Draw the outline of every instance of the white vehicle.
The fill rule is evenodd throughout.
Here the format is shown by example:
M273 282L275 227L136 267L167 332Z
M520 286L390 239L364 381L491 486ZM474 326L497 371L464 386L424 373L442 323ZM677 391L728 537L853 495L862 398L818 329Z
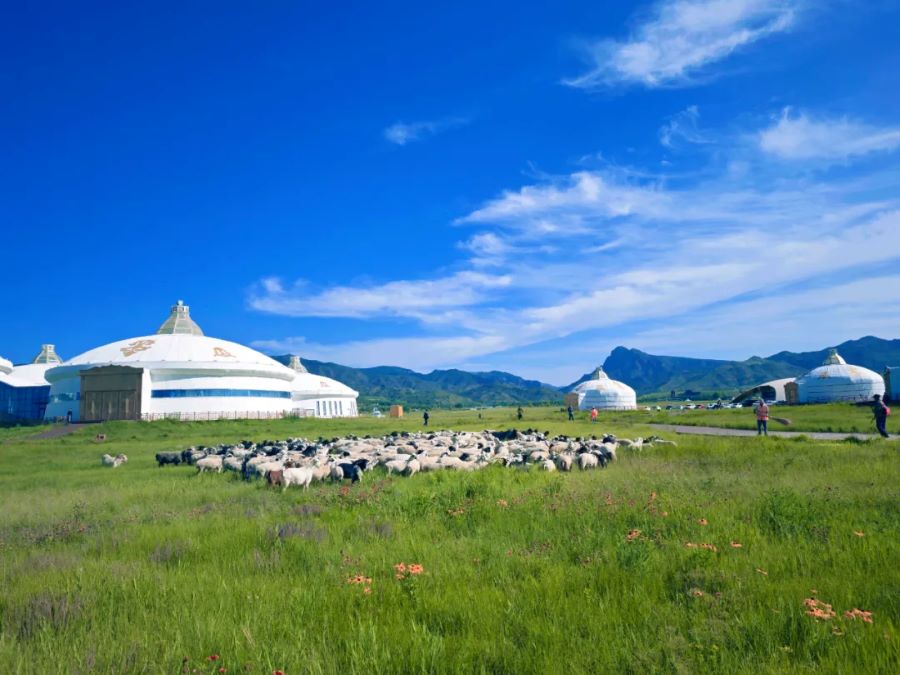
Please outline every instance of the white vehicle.
M381 412L379 408L375 407L372 411L372 416L378 418L384 417L383 413Z

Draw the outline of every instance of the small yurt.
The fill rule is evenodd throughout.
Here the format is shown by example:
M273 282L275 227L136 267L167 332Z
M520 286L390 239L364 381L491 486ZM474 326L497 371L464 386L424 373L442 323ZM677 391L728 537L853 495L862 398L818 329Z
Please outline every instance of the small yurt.
M569 396L573 399L577 395L577 406L579 410L589 410L593 408L600 410L631 410L636 409L636 392L626 384L612 379L599 366L592 374L590 378L575 387Z
M836 349L831 349L823 364L796 379L798 403L823 403L843 401L854 402L870 400L876 394L885 395L885 382L880 374L860 366L849 365L838 353Z

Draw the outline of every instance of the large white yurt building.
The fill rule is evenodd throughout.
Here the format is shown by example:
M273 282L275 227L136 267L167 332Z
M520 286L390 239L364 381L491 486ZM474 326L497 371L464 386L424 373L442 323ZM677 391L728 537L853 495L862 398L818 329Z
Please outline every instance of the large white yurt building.
M589 379L576 386L567 399L577 397L577 409L582 410L589 410L593 408L600 410L631 410L636 409L636 391L624 383L612 379L603 371L602 367L597 367Z
M38 354L31 362L15 366L6 359L0 358L0 421L17 421L40 420L44 418L49 396L50 385L45 378L46 372L62 362L55 351L54 345L44 344Z
M798 403L822 403L842 401L860 401L871 400L875 394L884 395L885 385L883 377L874 371L858 366L850 365L839 355L836 349L831 349L823 364L795 380Z
M354 417L358 415L357 402L358 392L336 380L322 376L309 373L297 355L291 355L288 367L296 373L292 385L292 405L294 411L301 415L321 417Z
M129 419L163 419L199 420L229 418L272 418L295 414L309 414L306 407L295 407L294 395L297 372L252 349L233 342L206 336L190 315L189 307L180 301L172 308L170 315L155 334L121 340L91 350L64 362L45 373L51 387L46 419L64 418L69 412L74 421Z

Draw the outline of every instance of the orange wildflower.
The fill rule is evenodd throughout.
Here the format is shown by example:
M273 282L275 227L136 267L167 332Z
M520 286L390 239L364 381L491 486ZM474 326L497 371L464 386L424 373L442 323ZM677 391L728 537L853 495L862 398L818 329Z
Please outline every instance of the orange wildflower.
M404 573L406 570L406 565L402 562L395 564L393 567L397 573Z
M835 617L836 615L831 605L814 598L808 598L804 600L804 604L807 608L806 614L816 619L829 620Z
M707 526L708 524L708 520L704 518L700 518L697 522L702 526Z
M856 608L844 612L844 617L853 620L860 619L864 622L869 623L873 623L872 612Z
M756 572L757 572L762 575L767 576L768 576L768 572L765 571L760 568L756 568Z
M858 537L864 537L865 535L866 534L862 531L860 531L854 530L853 533L855 535Z
M701 597L705 594L699 589L693 589L692 588L691 593L694 597Z
M641 531L638 529L632 529L626 536L626 540L630 542L637 538L641 535Z
M503 499L498 499L496 503L497 503L498 506L505 507L503 508L508 507L508 503L507 500Z
M742 548L743 545L740 543L735 541L731 541L729 545L733 548Z
M418 575L423 573L425 568L420 564L411 564L409 567L409 574L414 575Z

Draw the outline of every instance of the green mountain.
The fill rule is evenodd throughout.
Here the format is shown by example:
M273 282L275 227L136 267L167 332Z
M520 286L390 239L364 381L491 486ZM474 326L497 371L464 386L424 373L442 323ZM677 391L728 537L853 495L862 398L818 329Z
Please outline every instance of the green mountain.
M338 380L360 392L360 404L363 409L397 403L412 408L441 408L510 405L561 404L564 393L588 378L587 374L569 386L560 388L500 371L470 372L459 370L436 370L426 374L398 367L353 368L334 363L303 360L309 372ZM679 397L686 394L692 398L729 398L745 388L770 380L798 376L821 364L827 356L827 349L805 353L781 352L765 358L755 356L743 361L734 361L651 355L636 349L616 347L602 365L609 376L633 386L639 395L649 399L666 397L674 390ZM887 365L900 365L900 340L886 340L870 336L837 345L837 349L848 362L882 372ZM290 356L273 357L286 365Z
M543 403L561 403L563 393L557 388L537 381L527 380L501 371L481 372L470 372L459 370L437 370L424 374L403 368L386 366L357 369L333 363L310 360L303 360L304 365L310 373L333 378L360 392L359 404L363 408L400 404L412 408L442 408L505 405L533 405ZM272 357L287 365L290 355Z
M743 361L727 361L651 355L639 350L616 347L602 366L611 377L627 383L635 389L639 395L650 398L669 394L674 390L679 397L688 392L692 398L709 398L728 397L745 388L771 380L798 376L821 364L828 354L828 348L812 352L796 353L785 351L763 358L755 356ZM881 373L887 365L900 365L900 340L889 340L868 336L860 339L848 341L835 346L846 361ZM588 379L586 375L571 386Z

